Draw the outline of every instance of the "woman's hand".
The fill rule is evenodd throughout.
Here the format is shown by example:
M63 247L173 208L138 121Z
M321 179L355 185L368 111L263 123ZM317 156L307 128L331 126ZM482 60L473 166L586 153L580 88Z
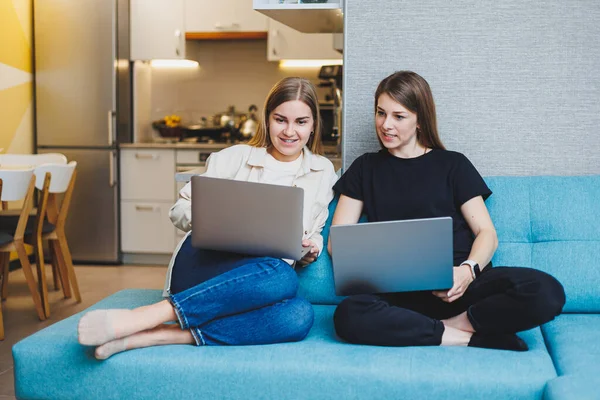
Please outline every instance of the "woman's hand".
M302 241L302 246L305 247L311 247L311 249L305 255L302 259L297 262L297 264L304 267L309 264L315 261L317 257L318 253L318 249L314 242L310 240L307 239Z
M470 284L473 280L473 276L469 265L464 264L453 268L453 287L448 291L434 291L433 294L438 297L442 300L446 302L450 303L456 300L462 296Z

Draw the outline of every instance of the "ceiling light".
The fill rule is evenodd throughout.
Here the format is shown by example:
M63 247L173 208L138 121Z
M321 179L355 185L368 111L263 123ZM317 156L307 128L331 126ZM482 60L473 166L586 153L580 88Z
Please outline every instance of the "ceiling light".
M297 60L289 59L287 60L281 60L279 63L279 67L284 68L319 68L324 65L343 65L343 59L327 59L305 60Z
M168 68L195 68L199 67L199 63L197 61L187 60L151 60L151 67Z

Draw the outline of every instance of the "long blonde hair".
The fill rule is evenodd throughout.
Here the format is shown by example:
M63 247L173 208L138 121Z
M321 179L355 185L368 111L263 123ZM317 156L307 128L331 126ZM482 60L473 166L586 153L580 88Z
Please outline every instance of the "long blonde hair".
M320 113L318 99L314 85L306 79L298 77L288 77L281 80L274 85L270 91L265 101L263 110L260 116L257 132L248 144L255 147L268 147L272 145L269 133L268 122L269 117L272 111L282 104L288 101L300 100L310 108L314 121L313 132L307 144L308 148L314 153L319 155L323 154L321 139L321 128Z

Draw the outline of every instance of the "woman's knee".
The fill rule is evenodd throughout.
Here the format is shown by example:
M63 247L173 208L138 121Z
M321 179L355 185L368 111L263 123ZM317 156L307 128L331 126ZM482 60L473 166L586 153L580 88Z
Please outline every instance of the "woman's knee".
M566 296L563 285L553 276L542 271L539 278L540 282L539 299L544 303L539 306L546 308L548 319L550 320L557 316L561 313L566 302Z
M252 262L257 269L251 268L256 272L260 278L254 282L255 294L261 293L266 298L270 299L270 303L275 303L283 300L290 299L295 297L298 289L298 279L296 274L292 267L281 259L271 258L262 258Z
M365 294L366 295L358 295L350 296L343 300L337 307L334 313L334 325L337 335L341 338L351 343L361 342L360 338L361 336L360 331L362 327L368 325L368 321L365 321L373 311L373 307L381 304L382 300L378 296Z
M545 272L534 269L526 269L529 276L528 283L523 285L520 290L522 296L527 299L528 306L526 308L532 318L536 320L537 324L540 325L550 321L561 313L566 301L566 297L564 289L561 283L551 275Z
M283 318L282 324L287 327L288 333L287 341L301 341L309 334L314 322L314 311L312 305L305 299L298 297L295 297L284 301L280 305L285 308L285 311L280 314Z

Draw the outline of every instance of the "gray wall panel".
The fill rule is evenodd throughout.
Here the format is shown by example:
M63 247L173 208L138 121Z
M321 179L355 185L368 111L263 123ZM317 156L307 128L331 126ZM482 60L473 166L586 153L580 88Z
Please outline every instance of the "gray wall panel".
M600 39L600 2L592 0L567 1L495 1L443 0L403 1L345 0L345 118L343 143L345 168L360 154L379 149L374 130L373 111L373 94L380 80L396 70L409 69L421 74L431 85L437 108L440 134L446 147L466 154L483 175L571 175L600 173Z

